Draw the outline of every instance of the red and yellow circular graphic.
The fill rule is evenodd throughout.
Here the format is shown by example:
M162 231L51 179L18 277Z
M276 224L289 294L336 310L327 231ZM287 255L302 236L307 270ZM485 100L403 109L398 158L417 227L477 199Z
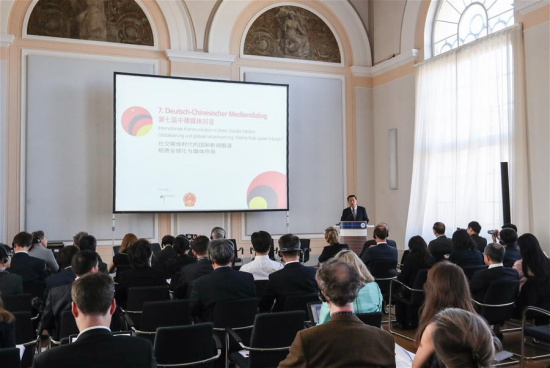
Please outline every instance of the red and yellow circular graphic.
M153 126L153 120L151 115L149 111L142 107L134 106L129 108L123 113L121 121L122 126L125 131L132 136L139 137L147 135L151 130Z
M287 205L287 188L286 175L279 172L269 171L257 175L251 182L247 191L247 201L249 209L284 209Z

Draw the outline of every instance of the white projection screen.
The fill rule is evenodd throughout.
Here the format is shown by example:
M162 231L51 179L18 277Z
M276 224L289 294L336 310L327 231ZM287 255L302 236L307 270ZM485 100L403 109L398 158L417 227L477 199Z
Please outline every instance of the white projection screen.
M288 85L218 81L121 73L114 73L114 185L113 208L115 213L140 212L280 211L288 209Z

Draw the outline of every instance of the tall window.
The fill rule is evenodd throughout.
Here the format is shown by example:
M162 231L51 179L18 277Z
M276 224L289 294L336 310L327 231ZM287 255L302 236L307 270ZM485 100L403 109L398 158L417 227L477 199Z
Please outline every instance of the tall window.
M438 8L435 18L432 41L434 56L458 47L505 28L514 24L513 0L482 0L478 1L464 0L440 0Z

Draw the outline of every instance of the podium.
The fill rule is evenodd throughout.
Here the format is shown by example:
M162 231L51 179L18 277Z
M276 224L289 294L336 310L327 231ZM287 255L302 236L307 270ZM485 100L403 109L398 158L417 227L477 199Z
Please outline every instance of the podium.
M347 244L350 250L354 251L358 255L360 254L364 244L367 239L367 230L368 226L366 221L341 221L340 224L340 243Z

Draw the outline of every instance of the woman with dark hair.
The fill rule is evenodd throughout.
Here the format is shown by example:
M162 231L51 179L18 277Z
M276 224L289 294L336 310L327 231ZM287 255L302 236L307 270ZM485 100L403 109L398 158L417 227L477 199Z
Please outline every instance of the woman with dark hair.
M4 309L2 300L0 297L0 348L6 348L15 347L16 343L15 332L15 319L13 315L8 311Z
M174 257L168 260L165 265L164 268L166 279L170 279L185 266L192 263L196 263L196 258L189 255L191 249L189 241L185 236L177 236L174 240L172 247L175 253Z
M321 263L325 262L336 255L336 254L342 250L348 250L348 244L339 244L339 238L338 231L332 226L325 229L325 239L329 245L324 247L322 252L318 259L318 262Z
M456 264L461 267L483 265L483 255L478 251L474 242L471 237L465 229L457 229L452 236L453 250L449 257L449 261Z
M425 300L423 305L416 337L418 344L418 348L412 366L414 368L418 368L426 366L437 366L437 361L434 354L435 352L433 338L435 315L440 311L446 308L459 308L470 312L475 313L471 300L470 292L467 279L462 269L456 265L448 262L443 261L436 264L430 269L426 283L424 284Z
M151 258L152 254L150 242L145 239L140 239L126 249L131 268L120 274L116 291L116 297L117 303L124 307L126 306L127 294L129 288L134 287L159 286L167 285L166 279L162 270L151 267Z
M110 264L107 272L112 273L116 272L120 265L124 267L124 268L128 268L130 264L126 253L129 246L135 243L138 239L136 235L132 233L127 233L123 238L118 253L114 255L111 264Z
M550 261L542 250L536 237L533 234L527 233L520 236L517 241L522 259L518 261L514 264L514 268L518 271L520 278L520 292L517 302L519 309L528 305L537 306L546 309L550 309Z
M32 233L32 244L28 251L28 254L33 257L41 259L45 261L51 275L52 274L58 272L59 266L52 251L49 249L47 249L47 245L48 241L43 231L39 230Z
M403 260L401 266L401 272L396 279L412 289L418 273L421 270L429 269L433 263L425 241L422 237L417 235L412 237L409 241L408 245L409 251L407 255ZM396 322L398 328L416 328L418 324L417 308L408 308L406 304L400 302L396 302ZM402 296L406 297L411 296L407 289L403 288L401 291Z

